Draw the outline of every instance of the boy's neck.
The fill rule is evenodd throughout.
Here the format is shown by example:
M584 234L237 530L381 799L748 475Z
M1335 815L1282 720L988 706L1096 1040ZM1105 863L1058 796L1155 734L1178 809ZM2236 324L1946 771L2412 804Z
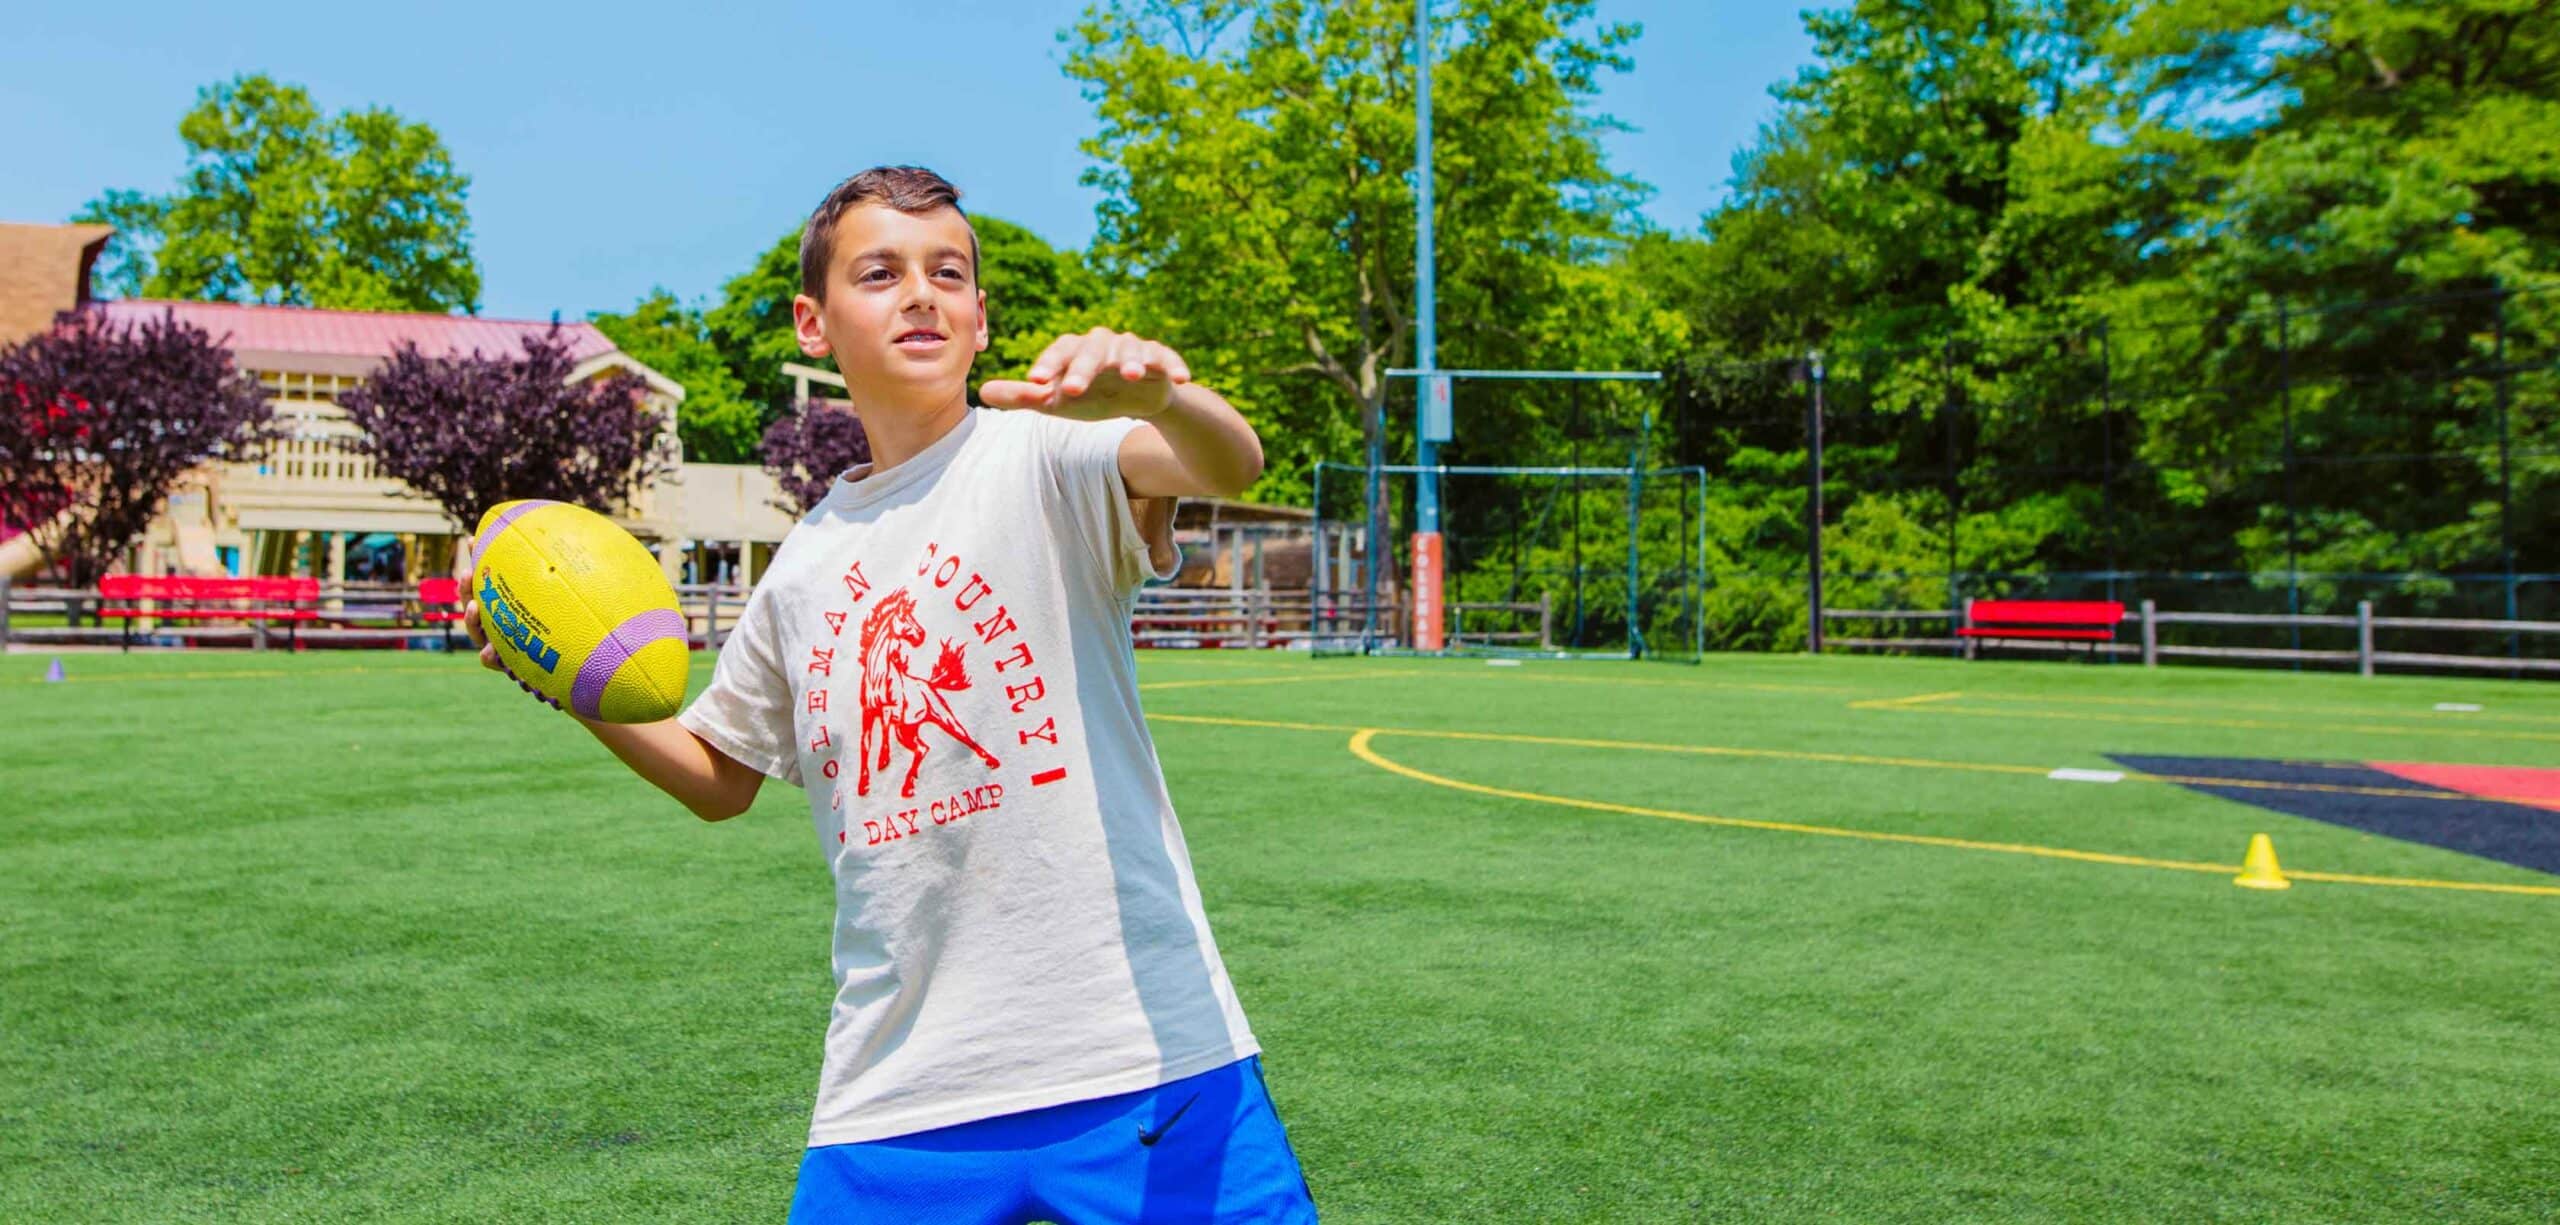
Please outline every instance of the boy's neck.
M870 475L880 475L909 460L955 430L970 410L965 390L934 407L919 408L903 405L855 406L856 415L863 428L871 451Z

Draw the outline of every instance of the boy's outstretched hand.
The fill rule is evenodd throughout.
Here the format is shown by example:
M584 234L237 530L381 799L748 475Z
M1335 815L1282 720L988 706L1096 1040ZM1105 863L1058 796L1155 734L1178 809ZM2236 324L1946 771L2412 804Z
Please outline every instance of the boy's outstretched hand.
M1036 410L1076 420L1100 420L1119 417L1148 418L1159 415L1171 402L1174 388L1191 380L1187 364L1167 346L1136 335L1097 328L1085 333L1060 336L1041 353L1021 380L990 380L979 387L980 398L987 407Z

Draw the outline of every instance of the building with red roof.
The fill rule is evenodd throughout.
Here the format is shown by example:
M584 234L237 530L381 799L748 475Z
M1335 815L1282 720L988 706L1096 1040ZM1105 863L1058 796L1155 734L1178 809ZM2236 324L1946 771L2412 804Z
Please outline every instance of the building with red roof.
M253 460L214 462L181 483L135 550L129 566L140 573L315 575L325 579L417 577L455 572L466 566L467 528L349 446L358 431L338 403L404 344L433 356L521 354L525 340L558 330L574 363L572 382L628 371L645 381L647 401L663 416L662 444L681 461L675 415L685 389L627 354L590 323L146 299L91 302L89 270L111 230L98 226L0 226L0 307L12 307L19 332L0 336L1 345L39 330L61 311L83 308L128 323L170 315L206 331L266 388L289 435ZM673 474L640 491L629 506L612 509L617 522L656 550L672 579L682 572L688 546L704 572L721 556L745 580L791 526L771 477L752 465L683 465ZM0 574L27 572L39 562L28 542L0 537Z
M329 310L216 302L134 299L101 303L95 308L117 322L137 322L169 314L202 329L230 348L236 361L246 369L362 376L404 344L413 344L429 356L511 356L521 352L524 339L543 336L555 326L569 343L572 360L586 362L617 352L615 344L591 324L535 322L420 313ZM624 365L653 375L633 362Z
M145 572L291 574L368 577L377 570L362 553L397 549L404 577L451 571L459 562L452 552L466 533L439 505L374 469L373 461L351 448L357 429L337 402L405 343L430 356L511 356L556 325L548 322L189 301L119 300L90 307L121 323L170 315L206 331L267 389L289 436L254 461L219 463L172 494L164 517L147 536L136 568ZM622 352L590 323L556 324L569 344L577 381L629 370L649 384L648 400L664 418L664 445L674 452L680 386ZM680 500L646 488L615 518L637 536L675 558ZM360 554L351 570L349 548Z

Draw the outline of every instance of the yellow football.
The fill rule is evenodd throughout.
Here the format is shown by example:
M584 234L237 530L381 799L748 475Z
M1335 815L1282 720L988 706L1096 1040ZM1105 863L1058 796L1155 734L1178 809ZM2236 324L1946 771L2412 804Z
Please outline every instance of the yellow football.
M572 504L546 500L515 500L487 510L475 534L472 588L482 623L503 667L529 692L586 718L611 723L646 723L673 717L685 696L689 661L688 625L658 562L640 542L600 514Z

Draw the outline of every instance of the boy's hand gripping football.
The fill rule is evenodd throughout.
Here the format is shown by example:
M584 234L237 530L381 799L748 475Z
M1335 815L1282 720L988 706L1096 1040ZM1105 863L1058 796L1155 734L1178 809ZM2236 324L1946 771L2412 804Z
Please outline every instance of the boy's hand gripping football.
M1174 388L1191 380L1188 365L1166 345L1135 335L1097 328L1085 333L1060 336L1041 353L1021 380L989 380L978 389L982 402L993 408L1028 408L1076 420L1155 417L1171 403Z
M524 691L557 708L559 704L543 696L507 669L494 647L489 642L476 599L468 599L463 606L463 622L470 639L477 649L480 663L483 667L506 675ZM470 583L466 580L466 589L470 589Z
M703 820L718 821L741 814L751 805L759 789L762 777L753 769L726 758L672 720L654 724L619 725L590 720L571 712L571 717L588 728L641 777L658 786ZM464 623L483 667L512 677L489 642L475 598L463 605ZM518 687L532 694L532 688L517 680ZM465 590L474 589L466 579Z
M487 636L476 599L467 599L462 608L464 624L470 640L477 650L480 663L484 668L501 672L505 670ZM466 580L466 590L470 586Z

